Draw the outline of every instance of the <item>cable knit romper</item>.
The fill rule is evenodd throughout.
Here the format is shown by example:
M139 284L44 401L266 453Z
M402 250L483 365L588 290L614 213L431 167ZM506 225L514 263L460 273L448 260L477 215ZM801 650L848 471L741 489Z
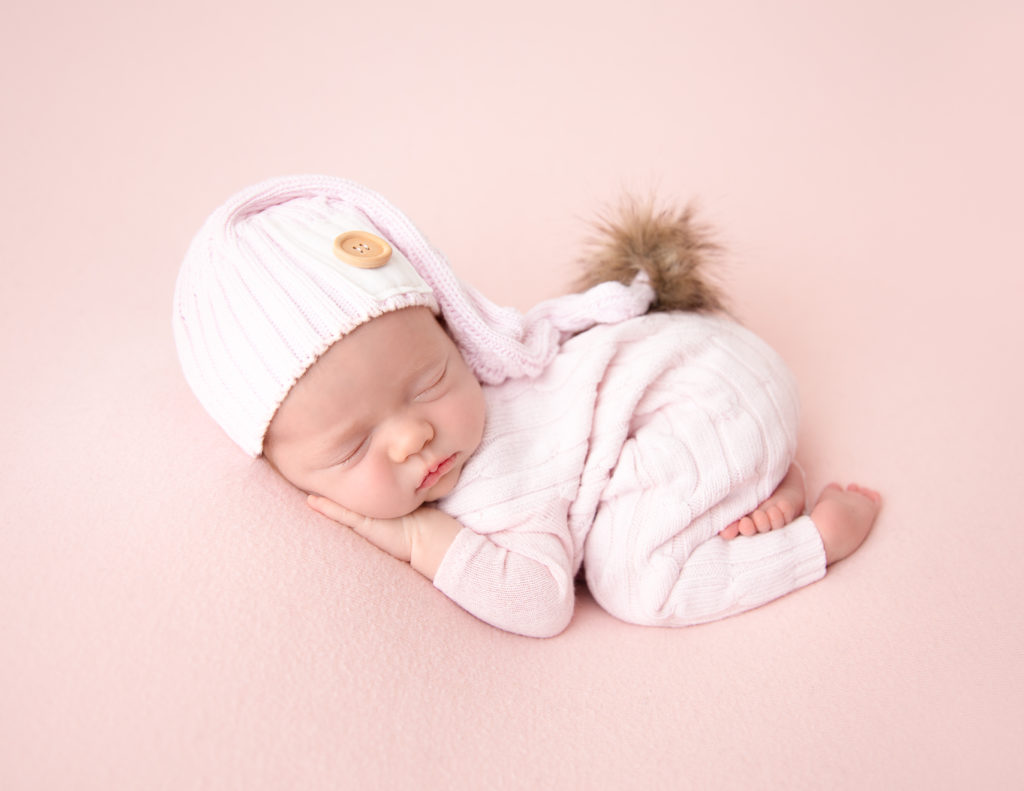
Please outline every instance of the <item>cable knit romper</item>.
M653 313L594 327L568 338L542 373L485 386L488 416L483 443L465 467L457 490L438 504L464 525L435 576L434 585L475 616L503 629L531 636L555 636L570 622L574 603L574 578L582 566L595 600L614 616L638 624L680 626L713 620L751 609L824 576L824 548L810 517L802 516L783 529L726 542L716 533L763 502L783 478L795 454L798 404L794 380L777 354L756 336L728 318L691 313Z

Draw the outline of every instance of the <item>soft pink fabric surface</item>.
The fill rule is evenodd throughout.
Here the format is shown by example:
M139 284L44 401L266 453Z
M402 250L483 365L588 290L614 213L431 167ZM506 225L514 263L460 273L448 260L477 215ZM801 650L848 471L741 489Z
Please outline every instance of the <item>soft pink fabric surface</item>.
M101 2L8 8L0 32L3 186L0 192L0 351L4 380L0 434L0 786L6 789L561 788L1005 788L1024 776L1021 592L1022 291L1021 5L1011 2L672 3L519 2L493 11L473 3L179 2L167 6ZM583 598L566 633L546 642L505 634L474 620L416 575L306 509L300 496L237 451L188 393L174 357L169 318L173 281L187 242L213 205L244 184L288 172L332 172L372 185L414 218L466 278L496 299L525 307L566 287L589 215L626 188L700 200L731 252L726 275L737 313L784 355L798 377L805 406L800 455L815 490L834 476L882 488L886 509L867 544L819 583L741 617L680 631L626 626Z

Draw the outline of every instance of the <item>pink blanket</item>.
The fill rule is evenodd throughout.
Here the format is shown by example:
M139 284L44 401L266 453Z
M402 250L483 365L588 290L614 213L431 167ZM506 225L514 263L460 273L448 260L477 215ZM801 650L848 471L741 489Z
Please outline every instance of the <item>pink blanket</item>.
M1022 455L1024 244L1020 237L1022 5L1002 0L929 5L906 2L540 3L205 2L13 4L0 27L0 173L0 410L0 789L452 789L1013 788L1024 778ZM780 352L796 375L803 407L798 449L813 495L831 478L876 486L887 500L865 546L817 583L735 618L680 630L630 626L602 612L581 588L572 621L560 637L541 641L500 632L467 614L414 572L315 514L261 462L248 462L197 405L179 373L168 322L174 279L187 243L211 206L235 189L267 176L300 171L343 174L389 195L445 251L459 275L499 301L523 308L566 289L590 216L626 188L699 201L727 250L720 272L739 318Z

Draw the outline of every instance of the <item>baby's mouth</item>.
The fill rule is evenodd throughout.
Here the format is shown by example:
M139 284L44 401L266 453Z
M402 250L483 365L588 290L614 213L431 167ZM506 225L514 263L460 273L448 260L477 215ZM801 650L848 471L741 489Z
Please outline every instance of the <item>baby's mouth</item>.
M417 488L417 492L433 487L454 465L456 460L457 454L452 454L432 468L424 477Z

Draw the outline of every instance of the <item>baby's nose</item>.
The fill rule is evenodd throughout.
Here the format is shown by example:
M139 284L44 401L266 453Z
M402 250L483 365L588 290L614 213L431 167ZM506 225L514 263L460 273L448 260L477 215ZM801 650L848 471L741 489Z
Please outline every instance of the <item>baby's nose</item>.
M389 454L392 461L396 463L402 463L411 456L421 451L434 437L434 431L430 421L410 416L394 421L391 432L391 440L389 444Z

